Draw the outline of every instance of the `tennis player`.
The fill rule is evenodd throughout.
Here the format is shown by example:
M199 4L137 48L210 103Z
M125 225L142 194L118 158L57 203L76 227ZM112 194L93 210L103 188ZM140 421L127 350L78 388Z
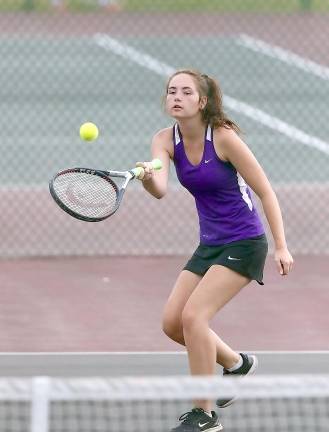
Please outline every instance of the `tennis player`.
M209 322L239 291L254 279L263 286L263 272L268 246L263 226L252 199L249 187L256 193L262 204L273 237L275 248L275 260L278 272L284 277L292 268L293 260L286 243L282 217L277 198L261 166L240 136L240 129L223 111L221 90L213 78L192 70L181 70L174 73L168 80L166 91L166 111L176 121L173 127L163 129L156 133L152 142L152 158L160 158L163 163L163 169L157 172L153 171L150 162L139 162L135 165L145 167L145 174L142 180L144 189L157 198L162 198L167 190L170 159L174 163L179 181L194 197L199 218L200 234L200 243L180 274L164 309L163 330L173 340L187 347L191 375L213 375L216 370L216 362L223 366L225 375L246 375L254 372L257 366L257 358L253 355L235 352L209 328ZM222 429L217 414L212 410L211 401L197 400L193 409L180 417L181 424L172 430L177 432L200 431L218 431ZM227 407L233 400L217 400L218 407Z

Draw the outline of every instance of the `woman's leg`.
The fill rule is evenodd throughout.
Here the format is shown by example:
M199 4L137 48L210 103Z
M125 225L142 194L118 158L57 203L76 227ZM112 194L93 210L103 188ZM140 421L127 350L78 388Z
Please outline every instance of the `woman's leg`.
M209 328L209 322L214 315L240 291L245 286L250 282L250 279L221 265L213 265L195 288L188 299L182 312L182 320L184 339L188 353L190 369L192 375L211 375L215 373L216 365L218 354L224 359L228 360L232 353L237 354L221 341L214 337L214 333ZM211 401L200 400L195 402L197 406L203 408L206 412L211 410Z
M174 287L169 297L164 309L163 324L163 329L167 336L178 343L185 346L182 322L182 312L189 298L203 278L203 277L186 270L183 270L178 277ZM239 359L239 354L232 350L226 343L222 341L216 333L209 329L210 332L216 344L216 362L226 368L231 368Z

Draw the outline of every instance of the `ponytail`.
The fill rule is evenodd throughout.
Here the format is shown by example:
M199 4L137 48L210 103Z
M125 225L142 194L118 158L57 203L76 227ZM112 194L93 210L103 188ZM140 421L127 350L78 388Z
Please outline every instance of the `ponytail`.
M215 129L221 127L229 128L234 130L235 132L240 133L240 128L235 122L228 118L224 112L223 105L223 99L221 90L219 86L215 80L207 75L204 74L200 75L202 81L200 83L205 96L207 96L207 103L202 112L202 118L205 123L210 125Z

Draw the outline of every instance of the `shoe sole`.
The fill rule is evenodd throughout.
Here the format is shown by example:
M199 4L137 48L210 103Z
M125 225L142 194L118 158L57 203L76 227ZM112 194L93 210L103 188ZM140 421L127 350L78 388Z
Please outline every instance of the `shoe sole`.
M258 360L256 356L252 355L250 356L253 360L253 364L247 374L240 376L242 377L254 374L254 373L258 366ZM234 397L223 405L219 405L215 404L220 408L225 408L229 406L234 403L237 399L237 397Z

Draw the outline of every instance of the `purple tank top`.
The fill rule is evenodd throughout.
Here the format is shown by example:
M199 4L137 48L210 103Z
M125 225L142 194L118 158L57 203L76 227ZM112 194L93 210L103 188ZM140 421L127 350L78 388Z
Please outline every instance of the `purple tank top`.
M199 218L200 232L200 243L207 245L220 245L257 236L264 234L264 228L253 203L249 189L243 179L231 163L222 161L217 155L213 143L213 131L209 125L206 129L203 154L200 164L192 165L188 159L185 152L182 136L177 123L173 126L174 160L177 176L181 184L194 196Z

